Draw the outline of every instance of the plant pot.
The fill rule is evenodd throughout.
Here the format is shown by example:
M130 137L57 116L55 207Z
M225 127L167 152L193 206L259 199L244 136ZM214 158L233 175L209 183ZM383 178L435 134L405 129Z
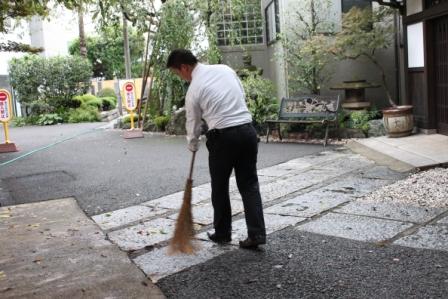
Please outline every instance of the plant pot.
M413 106L406 105L404 106L399 106L387 108L383 110L383 118L384 126L389 137L394 138L399 137L403 137L411 135L413 128L413 116L412 112Z

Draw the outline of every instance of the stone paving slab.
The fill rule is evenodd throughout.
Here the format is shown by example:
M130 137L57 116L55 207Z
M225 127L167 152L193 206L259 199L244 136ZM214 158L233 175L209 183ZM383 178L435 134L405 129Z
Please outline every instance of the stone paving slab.
M402 149L398 146L390 145L386 144L387 139L382 140L375 138L369 138L365 140L357 140L357 142L362 144L367 147L384 154L400 161L402 161L415 167L420 167L437 164L438 162L432 159L422 156L418 153L411 152Z
M285 180L278 180L273 182L266 184L260 186L260 191L262 198L263 203L267 203L276 199L297 191L303 188L299 185L292 184ZM302 186L310 186L305 181Z
M304 194L265 209L265 213L268 214L287 215L291 216L310 217L321 213L327 210L335 207L349 200L349 198L343 194L336 194L340 197L326 196L322 196L322 190L316 191Z
M448 224L448 216L446 216L444 217L438 221L438 223L443 224Z
M152 246L156 244L167 240L171 238L173 234L175 225L175 221L170 219L162 218L152 220L120 230L115 231L108 233L109 239L120 247L123 251L131 251L140 249L148 246Z
M184 194L184 191L180 191L175 193L142 203L141 205L159 208L170 209L179 209L181 206ZM210 199L211 195L210 191L205 188L200 188L196 187L192 189L192 204L196 204L207 199Z
M197 205L192 208L193 218L194 223L197 223L203 225L209 225L213 223L213 208L211 203L207 203L205 204ZM235 200L231 200L232 216L238 214L244 211L243 202ZM174 214L169 216L168 218L173 220L177 220L178 212Z
M392 180L372 179L354 176L350 175L336 182L323 187L323 190L328 191L334 193L342 193L350 195L351 198L361 197L384 186L394 183Z
M137 221L166 213L169 210L161 208L157 208L145 206L138 205L122 209L94 216L91 218L104 230L109 230L123 226Z
M415 206L394 204L371 202L355 201L333 211L339 213L351 214L374 217L383 218L405 222L424 223L429 221L444 211L443 209L433 208L424 208Z
M148 280L145 276L129 259L127 255L110 242L99 228L80 208L74 198L65 198L35 203L31 203L5 207L0 207L0 298L25 298L29 299L62 298L165 298L160 290Z
M343 158L330 161L327 163L322 163L314 167L314 169L321 169L326 171L335 169L346 172L366 167L370 165L373 166L374 162L357 154L353 155L353 154Z
M395 171L394 171L389 168L385 166L383 166L375 165L375 166L359 171L359 176L366 179L377 179L382 180L386 179L395 181L407 177L407 173L402 173ZM355 174L352 176L356 176Z
M169 247L157 248L150 252L135 258L134 261L155 284L160 279L206 261L231 250L235 250L235 246L222 246L216 245L211 242L200 241L196 241L196 245L199 246L199 250L193 255L179 254L181 255L169 255Z
M287 227L295 225L300 222L306 219L301 217L283 216L279 215L266 214L264 215L266 230L266 232L268 235L274 232L278 231ZM232 240L231 244L238 245L240 240L247 238L247 227L244 219L239 219L239 220L232 222ZM209 240L205 231L195 236L199 239L204 240ZM209 233L213 233L214 231L213 229L208 231Z
M434 249L439 250L448 251L448 227L444 225L428 225L421 228L415 233L411 235L396 240L393 244L399 245L416 248L421 248Z
M308 162L303 161L302 163L284 163L270 167L265 168L258 171L258 174L264 176L277 177L281 177L297 171L299 170L303 170L311 166L312 166L312 164Z
M329 213L319 218L297 227L298 230L327 235L369 242L377 242L384 241L393 237L403 231L412 226L412 224L395 221L372 218L360 216L341 214Z

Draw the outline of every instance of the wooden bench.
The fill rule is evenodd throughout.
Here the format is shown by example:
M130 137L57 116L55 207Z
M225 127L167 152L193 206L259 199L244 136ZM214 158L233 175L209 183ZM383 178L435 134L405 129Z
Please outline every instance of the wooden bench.
M327 144L328 134L328 128L330 124L334 124L338 129L338 117L339 103L340 101L339 96L326 96L311 95L307 96L302 96L294 98L282 98L279 111L278 118L277 120L267 120L267 133L266 142L269 142L269 135L272 130L277 130L280 140L283 140L280 131L280 123L295 124L304 124L319 123L325 126L325 131L324 148Z

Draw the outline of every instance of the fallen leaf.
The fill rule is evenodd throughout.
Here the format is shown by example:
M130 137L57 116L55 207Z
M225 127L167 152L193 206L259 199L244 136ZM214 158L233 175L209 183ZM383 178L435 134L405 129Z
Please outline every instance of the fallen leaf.
M108 217L112 216L112 214L110 213L106 213L105 216Z
M2 271L0 271L0 280L5 279L6 279L6 274Z
M42 257L38 257L32 261L35 262L33 263L40 264L41 262L42 261L45 259Z

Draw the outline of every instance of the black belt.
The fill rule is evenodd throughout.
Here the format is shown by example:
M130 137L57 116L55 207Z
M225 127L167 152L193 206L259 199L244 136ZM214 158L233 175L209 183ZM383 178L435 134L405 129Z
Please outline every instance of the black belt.
M225 132L249 126L253 125L250 123L245 123L245 124L229 127L224 128L220 129L212 129L207 132L207 134L213 134Z

